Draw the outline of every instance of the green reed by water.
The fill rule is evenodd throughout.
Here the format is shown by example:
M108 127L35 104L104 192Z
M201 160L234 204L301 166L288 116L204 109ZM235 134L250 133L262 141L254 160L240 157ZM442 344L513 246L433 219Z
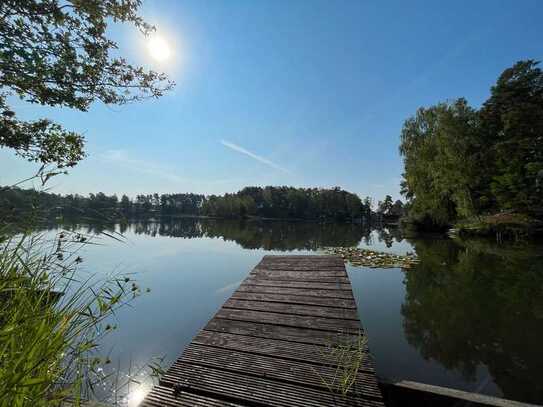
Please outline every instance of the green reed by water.
M140 294L140 288L128 277L118 277L97 283L90 280L82 281L78 280L75 273L78 266L83 260L79 253L84 246L90 244L86 236L78 233L59 232L53 240L41 234L31 234L5 240L0 247L0 404L8 406L79 406L86 400L92 398L93 389L105 380L101 367L111 361L97 356L101 338L116 327L102 324L104 320L122 306Z

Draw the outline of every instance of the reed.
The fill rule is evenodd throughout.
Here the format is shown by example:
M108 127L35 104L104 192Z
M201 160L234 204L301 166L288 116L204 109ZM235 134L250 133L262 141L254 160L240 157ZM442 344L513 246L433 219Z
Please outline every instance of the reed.
M322 354L323 358L329 363L335 366L334 374L330 377L321 375L315 368L314 371L319 377L324 386L331 392L340 394L346 396L349 392L356 381L360 369L363 361L367 354L367 338L360 330L355 339L332 344L328 344Z
M110 362L107 358L101 358L98 353L101 338L116 327L104 323L118 309L140 295L140 289L130 276L117 276L98 282L91 279L80 281L75 273L82 261L81 252L87 244L95 244L86 236L76 233L60 232L52 239L43 234L25 234L0 241L0 405L13 406L78 406L91 399L95 387L106 379L102 367Z

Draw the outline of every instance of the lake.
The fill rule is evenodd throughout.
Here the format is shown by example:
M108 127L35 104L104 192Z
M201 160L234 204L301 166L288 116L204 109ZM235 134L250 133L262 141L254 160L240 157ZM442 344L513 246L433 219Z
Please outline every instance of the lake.
M150 290L116 315L117 330L104 339L104 348L123 377L130 374L142 384L131 386L126 404L135 406L152 384L151 377L137 371L158 356L163 358L162 365L167 368L265 254L319 254L329 246L356 246L397 253L416 252L420 261L411 269L375 269L347 266L361 320L368 334L379 377L387 381L410 380L499 396L520 401L542 403L543 397L543 243L501 244L485 240L458 241L441 237L405 237L396 229L369 230L361 225L266 221L226 221L185 218L166 222L140 222L106 227L87 223L49 226L47 232L53 234L63 228L95 236L94 241L102 244L86 246L79 275L103 278L114 273L133 273L141 286ZM124 238L118 241L99 234L103 231L123 233Z

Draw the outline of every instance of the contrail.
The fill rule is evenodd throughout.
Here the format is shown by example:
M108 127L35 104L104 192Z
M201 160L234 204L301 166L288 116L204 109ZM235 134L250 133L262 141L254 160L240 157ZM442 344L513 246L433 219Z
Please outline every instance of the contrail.
M275 169L279 170L288 174L292 174L290 171L267 159L263 157L249 151L244 148L233 143L229 142L225 140L221 140L220 143L226 147L243 154L248 156L258 161Z

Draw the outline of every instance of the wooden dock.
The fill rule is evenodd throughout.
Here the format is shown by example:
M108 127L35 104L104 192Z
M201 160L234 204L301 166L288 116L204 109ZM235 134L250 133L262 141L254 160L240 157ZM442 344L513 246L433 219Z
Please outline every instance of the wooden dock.
M337 344L359 343L362 328L359 320L350 282L341 258L333 256L265 256L216 314L191 342L180 357L167 371L142 403L144 407L213 406L251 406L255 407L282 406L383 406L382 397L377 383L373 362L366 347L354 384L345 396L336 392L338 358L330 357Z

